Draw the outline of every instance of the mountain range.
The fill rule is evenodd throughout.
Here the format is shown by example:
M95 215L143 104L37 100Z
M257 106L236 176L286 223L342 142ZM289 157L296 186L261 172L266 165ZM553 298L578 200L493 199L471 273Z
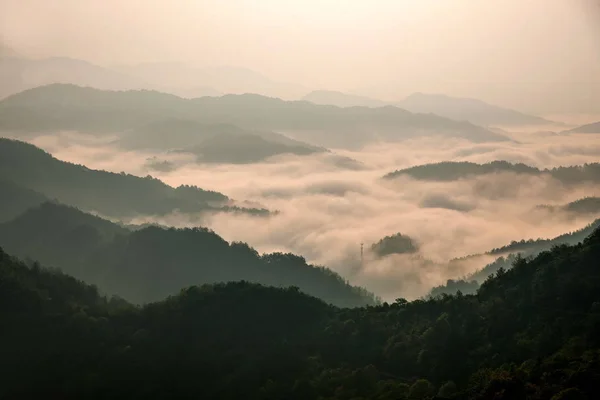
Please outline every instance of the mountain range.
M476 125L491 126L551 125L556 123L537 116L529 115L513 110L489 104L479 100L467 98L461 98L438 94L415 93L400 101L387 102L357 95L346 94L341 92L320 90L311 92L302 99L321 105L333 105L341 107L375 107L394 106L415 113L433 114L459 121L468 121Z
M182 119L205 124L231 124L247 130L277 132L318 146L347 148L359 146L377 141L392 141L425 135L467 139L476 142L505 141L506 137L467 122L461 122L433 115L413 114L395 107L371 108L364 107L344 108L317 105L301 101L288 101L251 94L185 99L172 95L150 91L104 91L72 85L54 84L24 91L0 101L0 130L17 133L21 135L59 130L74 130L89 133L103 134L123 132L163 120Z

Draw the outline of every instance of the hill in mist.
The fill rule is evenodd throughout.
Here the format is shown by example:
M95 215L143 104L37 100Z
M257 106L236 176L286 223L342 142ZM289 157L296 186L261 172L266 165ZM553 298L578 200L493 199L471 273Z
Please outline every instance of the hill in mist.
M344 92L325 90L317 90L311 92L302 98L302 100L321 105L330 105L340 107L368 107L375 108L389 106L393 104L387 102L362 96L343 93Z
M396 104L397 106L416 113L431 113L453 119L458 120L466 120L475 124L487 126L492 125L512 125L516 126L527 125L548 125L556 123L536 116L529 115L510 109L500 107L475 99L454 97L438 94L434 94L414 93Z
M504 161L495 161L485 164L480 164L469 162L445 162L421 165L395 171L385 175L383 179L394 179L404 176L419 180L428 181L452 181L470 177L506 172L531 175L536 176L549 176L565 184L577 184L595 182L600 182L600 163L595 163L587 164L580 166L558 167L550 169L540 169L520 163L514 164Z
M51 397L80 396L97 392L115 399L154 396L183 398L192 394L203 398L370 399L455 399L459 400L512 399L595 399L600 371L600 342L597 335L600 298L600 272L597 261L600 254L600 231L594 232L579 245L556 247L530 260L519 259L510 270L499 270L480 287L476 296L460 294L410 302L402 299L375 307L352 309L334 308L293 288L275 289L243 282L188 287L161 301L137 308L120 299L99 296L97 288L38 265L28 266L0 250L1 317L5 325L0 335L0 366L5 372L5 382L0 388L1 397L35 398L41 393ZM55 362L55 355L60 353L62 362ZM128 380L123 380L123 371L128 371Z
M92 64L86 61L64 57L56 57L41 59L34 59L20 58L16 56L0 57L0 98L9 96L31 88L56 83L66 83L106 90L124 90L148 88L152 87L149 83L129 75Z
M308 102L288 101L256 95L228 95L216 98L208 97L188 100L159 92L141 91L112 92L68 85L50 85L26 91L10 97L0 102L0 130L23 134L61 130L72 130L89 133L112 134L142 127L160 120L183 119L206 124L231 124L248 130L281 132L296 139L327 147L354 147L377 141L394 141L419 136L437 136L468 139L475 142L504 141L506 137L469 123L456 121L434 115L414 114L394 107L374 108L345 108L317 105Z
M340 107L377 107L394 106L415 113L433 114L459 121L468 121L476 125L489 126L499 126L548 125L556 123L539 117L522 113L518 111L497 106L475 99L454 97L440 94L433 94L415 93L398 102L388 102L361 96L348 94L340 92L320 90L309 93L302 99L316 104L327 105L332 105Z
M114 70L142 79L151 84L153 88L189 98L208 96L219 96L225 94L234 94L255 93L269 96L289 99L297 97L306 91L301 85L285 82L276 81L256 71L247 68L235 66L223 66L197 67L181 63L157 62L132 65L114 66Z
M182 287L189 285L243 280L276 286L297 286L304 292L341 306L358 306L375 303L375 297L362 289L352 287L338 275L327 269L307 264L304 258L291 254L276 253L260 255L245 243L228 243L212 231L203 228L177 229L151 226L131 231L119 225L70 207L54 203L44 203L39 206L28 210L14 219L0 225L0 246L21 257L37 260L47 265L59 267L65 272L95 284L106 293L115 294L138 303L155 301L175 293Z
M419 246L413 239L408 236L399 233L382 238L376 243L372 244L371 251L378 257L383 257L394 254L409 254L418 252Z
M214 191L204 190L194 186L181 186L174 188L157 179L148 176L144 178L124 173L116 173L90 169L84 166L61 161L33 145L18 141L0 138L0 178L14 183L66 204L114 217L131 217L139 215L167 214L176 211L188 213L223 211L243 211L258 215L265 215L266 210L247 209L238 209L229 206L230 200L227 196Z
M261 161L272 156L285 154L306 155L328 150L295 140L274 132L245 130L229 124L216 124L208 125L189 120L175 119L169 119L155 122L127 132L115 143L120 146L129 149L178 150L195 154L200 162L221 163L249 163Z
M541 205L536 208L553 212L563 212L575 215L579 215L596 214L600 213L600 197L587 197L571 202L567 204L557 206L549 205Z
M566 133L595 133L600 134L600 122L595 122L597 123L592 123L581 126L570 130L565 132Z

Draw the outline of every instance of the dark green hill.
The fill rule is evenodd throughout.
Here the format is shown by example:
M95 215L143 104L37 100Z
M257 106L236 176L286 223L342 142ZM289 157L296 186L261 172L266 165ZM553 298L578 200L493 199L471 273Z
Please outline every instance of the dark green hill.
M13 219L28 209L39 205L48 200L44 195L18 185L13 182L6 180L0 178L0 223Z
M341 108L314 104L300 101L288 101L251 94L208 97L188 100L152 91L104 91L70 85L54 84L24 91L0 101L0 131L20 132L24 134L43 131L72 130L94 133L112 133L138 129L161 120L181 119L206 124L232 124L249 130L292 132L296 138L325 147L350 147L380 140L397 140L417 136L430 135L465 138L477 142L502 141L508 138L467 122L460 122L429 114L413 114L395 107L370 108L364 107Z
M485 281L476 295L460 295L408 302L403 299L376 307L338 310L293 289L267 288L242 282L188 288L165 300L135 308L120 300L100 297L94 287L38 266L28 267L0 251L0 317L4 325L0 333L0 368L2 372L1 398L150 398L272 399L475 400L556 400L597 398L600 363L600 231L596 231L580 244L558 246L530 260L519 259L511 270L501 270Z
M129 217L139 214L165 214L178 210L182 212L195 212L224 210L229 199L221 193L205 190L192 186L171 187L159 180L148 176L143 178L128 174L89 169L84 166L61 161L33 145L18 141L0 138L0 179L9 180L17 183L21 186L37 192L68 205L114 217ZM248 209L249 213L264 214L265 210L254 210Z
M565 184L576 184L594 182L600 182L600 163L585 164L581 166L559 167L551 169L540 169L528 166L522 163L514 164L504 161L496 161L486 164L478 164L470 162L445 162L421 165L392 172L384 176L384 179L392 179L405 176L419 180L430 181L452 181L460 179L489 174L503 172L510 172L520 174L526 174L538 176L547 175L552 177Z
M117 294L134 302L143 303L160 299L177 292L181 287L197 284L245 280L275 286L296 286L305 292L340 306L357 306L374 303L374 296L361 289L350 286L340 276L325 268L308 265L303 257L278 253L261 255L244 243L229 243L208 229L173 229L151 226L133 231L70 207L52 203L45 203L0 226L0 245L17 256L37 260L46 265L60 267L63 271L88 282L96 284L107 293Z

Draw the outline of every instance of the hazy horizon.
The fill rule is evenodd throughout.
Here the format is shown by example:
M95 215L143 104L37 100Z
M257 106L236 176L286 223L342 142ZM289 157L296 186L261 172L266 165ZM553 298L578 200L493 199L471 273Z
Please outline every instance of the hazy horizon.
M595 0L536 0L524 3L516 0L503 1L501 7L471 0L445 1L323 1L226 1L199 0L194 2L174 1L77 2L68 0L59 2L0 0L0 43L26 57L67 57L83 60L118 71L122 66L152 63L182 63L188 67L234 66L255 71L265 77L263 85L282 84L276 88L281 97L299 98L313 90L334 90L389 101L397 101L414 92L436 93L481 99L490 103L540 115L573 114L600 114L600 8ZM245 77L237 73L236 78L241 82L253 79L260 83L260 76ZM233 91L236 83L224 84L225 92ZM173 69L172 78L176 81L181 73ZM259 92L262 84L254 82L252 88Z

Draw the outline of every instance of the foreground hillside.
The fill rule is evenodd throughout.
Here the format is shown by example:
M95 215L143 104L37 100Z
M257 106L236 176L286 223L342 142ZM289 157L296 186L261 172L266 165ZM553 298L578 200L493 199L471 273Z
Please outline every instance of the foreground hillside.
M96 285L104 292L118 295L136 303L155 301L177 292L181 287L197 284L245 280L273 286L297 286L304 292L340 306L353 307L374 304L376 299L369 293L362 289L350 286L340 276L325 268L308 265L303 258L295 255L278 253L261 255L245 243L229 243L213 232L206 229L171 229L152 226L132 231L111 222L63 205L52 203L44 203L27 211L15 219L0 225L0 246L19 257L37 260L46 265L59 267L65 272Z
M2 398L69 397L84 398L134 398L305 399L439 399L556 400L597 398L600 375L600 231L596 231L582 243L574 246L559 246L528 261L520 259L510 271L500 270L483 284L476 295L460 295L408 302L400 298L392 305L354 309L336 309L293 289L273 289L242 282L185 288L176 296L142 307L132 307L122 300L101 298L95 288L36 265L28 267L0 251L0 314L4 327L0 332L0 362L5 382L0 388Z
M178 210L182 212L231 211L232 207L226 207L229 201L228 197L218 192L200 189L194 186L181 186L174 188L157 179L148 176L144 178L124 173L116 173L90 169L82 165L78 165L58 160L45 151L24 142L0 138L0 180L4 180L72 206L114 217L131 217L137 215L165 214ZM268 214L267 210L246 209L234 209L232 211L242 211L260 215Z

